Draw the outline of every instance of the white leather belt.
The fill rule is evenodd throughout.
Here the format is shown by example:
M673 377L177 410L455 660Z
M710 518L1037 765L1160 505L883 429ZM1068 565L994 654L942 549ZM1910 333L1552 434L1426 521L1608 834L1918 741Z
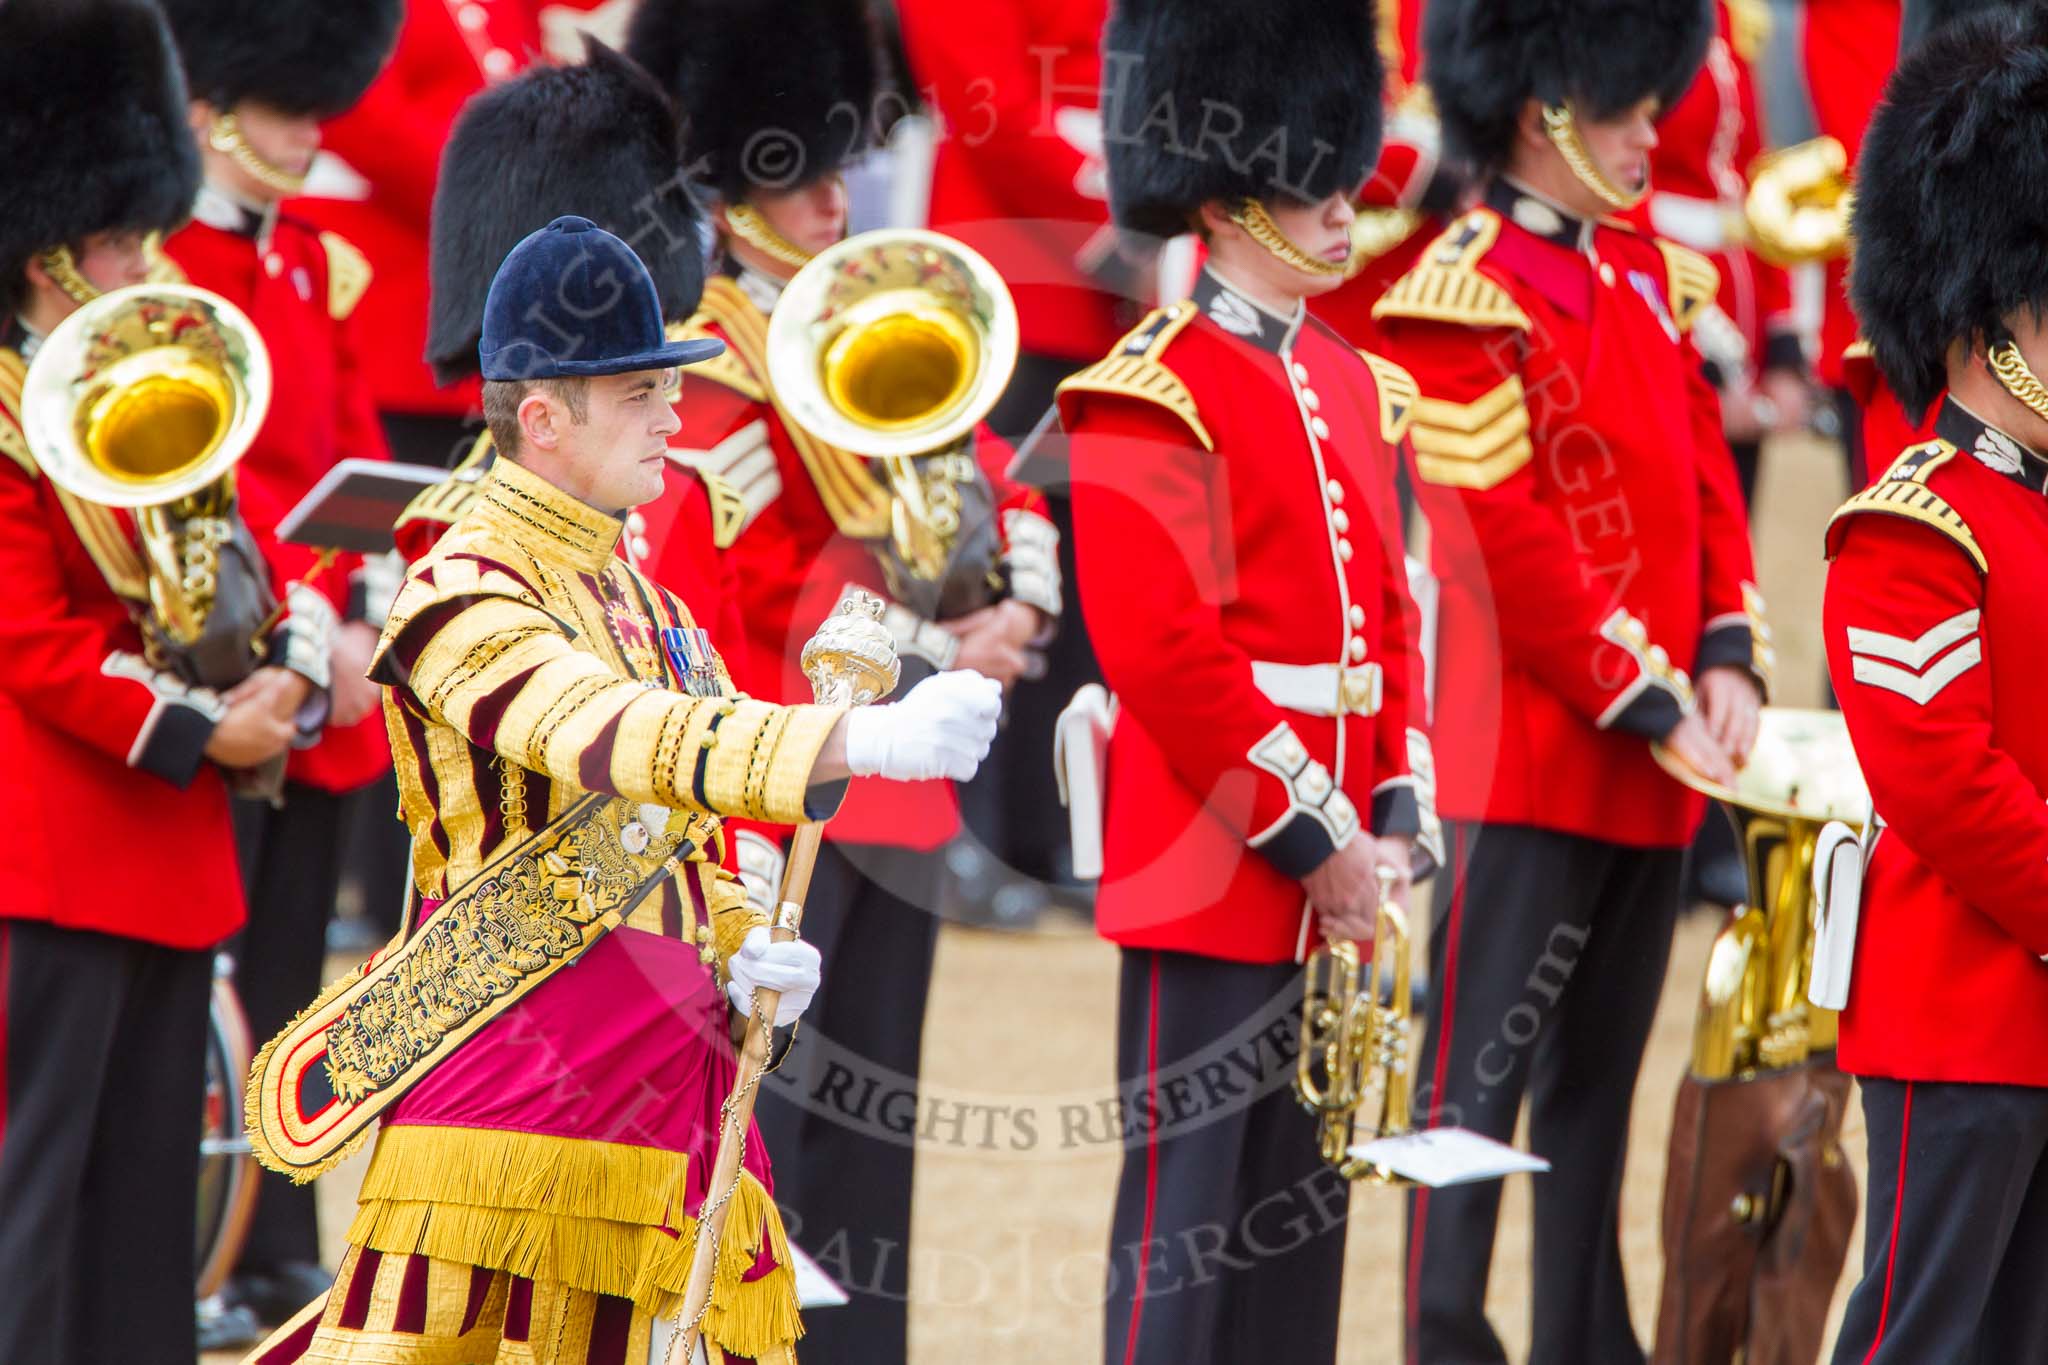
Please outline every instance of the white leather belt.
M1254 660L1252 666L1255 684L1272 703L1287 710L1318 716L1374 716L1381 710L1383 696L1383 674L1378 662L1348 667L1335 664L1293 665Z
M1740 234L1734 230L1734 215L1717 200L1696 198L1669 192L1656 192L1650 199L1649 216L1653 229L1661 235L1703 253L1712 253L1726 249L1740 241Z

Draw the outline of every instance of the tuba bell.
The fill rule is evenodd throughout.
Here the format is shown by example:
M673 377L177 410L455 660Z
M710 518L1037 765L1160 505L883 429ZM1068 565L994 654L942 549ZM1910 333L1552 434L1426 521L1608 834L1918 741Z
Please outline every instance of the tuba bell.
M1020 350L1017 314L1007 286L987 259L950 237L924 230L885 229L852 236L812 258L787 285L770 318L767 349L770 385L784 413L814 439L878 463L892 499L885 566L893 596L920 605L927 616L950 616L984 603L997 554L992 495L973 457L973 432L1003 394Z
M24 381L22 411L26 439L42 473L70 500L132 512L140 544L148 607L142 622L151 661L200 686L229 687L254 669L263 625L274 617L276 604L258 552L234 513L233 467L250 446L269 409L271 364L260 335L245 315L218 295L189 285L162 283L116 289L86 303L55 328L36 352Z
M1377 871L1379 895L1370 971L1364 970L1357 943L1331 938L1311 953L1306 964L1300 1045L1294 1089L1303 1106L1318 1117L1318 1144L1322 1158L1348 1179L1391 1185L1400 1181L1377 1165L1351 1156L1360 1110L1375 1087L1381 1092L1380 1112L1367 1137L1396 1137L1412 1130L1412 1074L1410 1066L1410 1024L1412 1015L1411 940L1406 911L1393 896L1397 876L1382 866Z

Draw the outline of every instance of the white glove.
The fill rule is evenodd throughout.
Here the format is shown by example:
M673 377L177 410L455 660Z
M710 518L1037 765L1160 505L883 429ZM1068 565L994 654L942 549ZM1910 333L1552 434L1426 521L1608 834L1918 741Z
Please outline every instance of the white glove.
M918 684L900 702L851 710L846 719L846 760L851 773L911 782L947 777L957 781L970 780L989 751L1001 711L1001 684L968 669L940 672Z
M766 925L750 929L741 946L728 961L728 996L740 1017L751 1018L753 994L757 987L781 992L773 1025L783 1028L798 1019L809 1005L821 981L821 958L817 948L800 939L787 942L774 942Z

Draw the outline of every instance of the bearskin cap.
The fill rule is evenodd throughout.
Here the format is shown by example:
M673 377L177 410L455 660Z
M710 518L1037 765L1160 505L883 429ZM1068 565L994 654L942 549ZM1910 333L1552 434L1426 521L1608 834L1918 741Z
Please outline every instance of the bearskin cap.
M629 24L625 50L668 90L686 116L685 154L692 171L731 203L744 197L749 188L790 189L835 172L875 142L880 58L875 24L864 0L641 0Z
M1938 29L1952 22L2008 8L2022 0L1907 0L1903 11L1899 49L1901 53L1910 52L1925 38Z
M169 230L185 222L201 183L197 148L187 121L186 94L174 47L156 7L145 0L5 0L0 3L0 198L0 265L10 280L34 253L108 230Z
M475 374L486 294L500 264L519 241L566 213L585 217L630 243L654 277L665 318L676 323L695 313L703 289L705 240L701 218L682 179L679 127L674 107L658 85L634 63L595 39L587 39L584 64L534 69L474 96L462 110L444 150L432 212L430 244L430 310L426 358L444 384Z
M1424 72L1442 121L1447 155L1470 163L1483 175L1499 170L1507 161L1524 104L1532 98L1548 106L1569 101L1582 116L1597 120L1617 115L1652 95L1669 107L1685 93L1701 65L1716 24L1711 0L1431 0L1424 14Z
M356 103L378 75L392 51L404 9L404 0L158 0L175 34L191 93L225 111L249 99L295 114L337 115Z
M1186 231L1201 204L1213 200L1289 198L1310 203L1359 188L1376 161L1381 141L1383 75L1371 0L1115 0L1104 34L1101 105L1113 220L1125 231L1163 239Z
M2048 310L2048 103L2048 9L2032 6L1958 22L1933 33L1896 68L1865 134L1856 179L1850 297L1878 366L1908 412L1917 419L1946 386L1946 356L1954 342L2006 340L2005 318L2023 309Z

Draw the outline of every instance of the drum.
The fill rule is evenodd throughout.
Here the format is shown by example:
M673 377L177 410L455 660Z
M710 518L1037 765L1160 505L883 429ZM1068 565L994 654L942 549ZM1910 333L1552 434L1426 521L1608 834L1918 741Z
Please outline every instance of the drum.
M256 1200L258 1169L244 1131L244 1089L253 1054L248 1025L232 981L232 960L223 953L216 957L206 1048L204 1122L200 1145L200 1177L198 1191L198 1275L196 1298L205 1299L221 1289L239 1256Z

